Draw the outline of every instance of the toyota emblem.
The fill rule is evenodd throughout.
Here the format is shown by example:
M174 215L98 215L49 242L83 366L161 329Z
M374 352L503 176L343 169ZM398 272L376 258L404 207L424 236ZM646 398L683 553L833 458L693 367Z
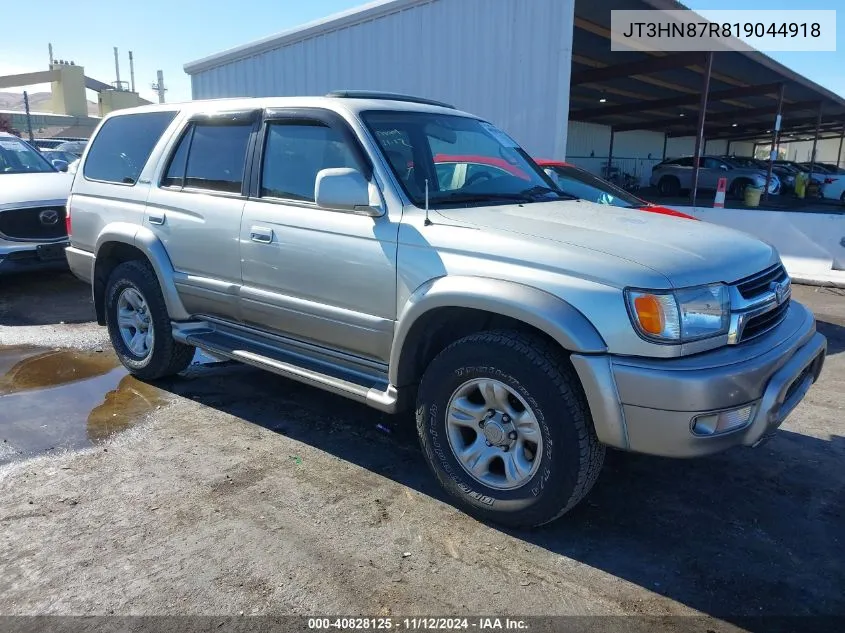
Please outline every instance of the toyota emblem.
M786 281L778 283L776 282L772 284L772 289L774 292L777 304L782 305L788 296L790 289L790 281L786 279Z
M40 212L38 216L39 220L42 225L49 226L57 224L59 219L59 212L54 209L47 209Z

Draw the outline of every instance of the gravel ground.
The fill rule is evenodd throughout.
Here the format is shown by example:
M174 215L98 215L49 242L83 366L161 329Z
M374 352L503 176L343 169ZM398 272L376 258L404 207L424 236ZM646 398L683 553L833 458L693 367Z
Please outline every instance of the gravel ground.
M137 383L116 366L102 328L95 326L87 287L67 276L34 276L4 284L0 293L0 345L0 373L0 432L7 441L0 445L0 494L0 614L160 615L165 614L457 614L706 615L707 629L722 631L728 623L759 631L775 629L742 617L845 615L843 552L845 492L843 417L845 410L845 297L841 291L796 286L794 295L814 310L831 349L822 378L772 441L758 449L738 449L700 460L668 460L611 452L597 486L584 503L554 525L535 531L507 532L466 517L443 498L426 469L408 418L392 418L346 400L234 363L196 364L180 377L151 387ZM33 346L64 348L55 363ZM8 391L25 383L26 397Z

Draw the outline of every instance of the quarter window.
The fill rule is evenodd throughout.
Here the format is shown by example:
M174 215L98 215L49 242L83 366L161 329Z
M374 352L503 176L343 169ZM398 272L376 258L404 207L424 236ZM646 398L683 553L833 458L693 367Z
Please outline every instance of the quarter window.
M135 184L153 149L163 133L176 116L176 111L156 111L127 115L117 116L106 121L94 139L85 161L82 174L88 179L127 184Z
M267 133L261 176L261 196L314 202L316 178L320 170L329 168L358 167L351 150L338 131L317 122L297 123L280 122L270 124Z
M166 173L161 184L166 187L182 187L184 184L184 179L187 161L188 151L190 146L193 133L193 127L189 127L182 137L171 159Z

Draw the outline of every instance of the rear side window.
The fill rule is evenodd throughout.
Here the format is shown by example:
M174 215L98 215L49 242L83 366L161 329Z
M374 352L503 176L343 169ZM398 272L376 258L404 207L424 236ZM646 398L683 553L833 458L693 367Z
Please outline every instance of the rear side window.
M241 193L248 142L253 129L253 123L232 125L212 124L194 124L192 136L187 135L183 138L171 164L171 168L179 169L179 154L185 144L190 142L190 149L185 148L187 155L184 177L184 187L232 193ZM178 180L179 174L168 171L167 177Z
M105 122L90 147L83 169L83 174L87 179L126 184L135 184L153 149L164 131L177 115L176 111L155 111L114 117Z

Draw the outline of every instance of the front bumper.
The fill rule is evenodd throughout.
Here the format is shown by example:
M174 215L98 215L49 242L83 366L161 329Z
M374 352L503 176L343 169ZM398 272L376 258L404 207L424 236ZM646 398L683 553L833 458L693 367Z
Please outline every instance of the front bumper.
M664 360L627 357L573 355L572 360L585 388L599 439L608 445L627 450L670 457L693 457L717 452L738 445L756 446L771 436L804 397L821 372L827 349L826 338L816 331L814 316L805 306L793 301L783 322L768 334L750 342L677 359ZM723 433L704 436L693 431L695 419L747 406L753 406L752 415L743 426Z
M30 242L11 242L3 240L0 244L0 274L48 270L68 270L68 264L64 252L67 242L34 243Z

